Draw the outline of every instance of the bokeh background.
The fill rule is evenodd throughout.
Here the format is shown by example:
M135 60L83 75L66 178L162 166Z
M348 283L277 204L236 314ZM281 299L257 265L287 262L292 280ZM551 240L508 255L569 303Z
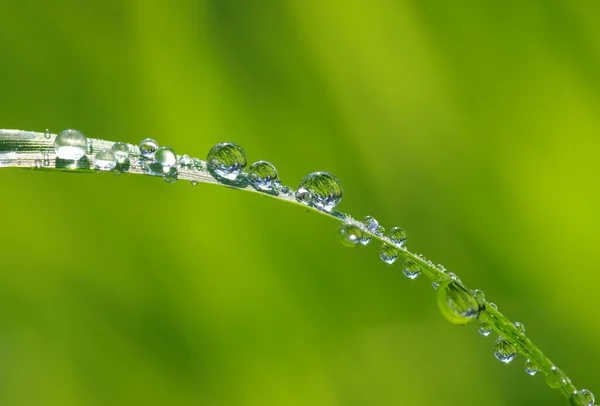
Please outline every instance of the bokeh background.
M326 170L340 177L346 194L339 208L357 216L374 215L385 227L400 226L409 231L409 247L455 272L472 288L481 288L511 320L523 322L532 338L578 385L600 393L599 259L600 195L598 188L600 137L600 2L572 0L520 0L459 2L402 0L340 1L127 0L73 1L0 0L0 127L40 131L76 128L91 137L135 143L150 136L182 153L203 157L216 142L233 141L244 147L250 160L268 159L276 165L285 184L295 186L309 171ZM424 277L411 282L402 275L400 265L387 266L378 259L378 246L350 250L339 244L334 221L264 197L207 185L169 184L151 177L61 174L3 169L0 289L0 405L293 405L565 405L559 393L546 387L543 377L525 375L522 356L506 367L492 356L493 337L482 338L473 326L459 328L445 323L436 308L433 290Z

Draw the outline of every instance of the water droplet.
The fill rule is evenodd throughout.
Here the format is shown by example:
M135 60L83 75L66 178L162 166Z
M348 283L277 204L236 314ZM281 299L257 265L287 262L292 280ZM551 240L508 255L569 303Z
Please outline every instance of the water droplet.
M34 162L34 166L39 169L42 165L42 160L40 159L36 159Z
M545 379L547 384L552 388L560 388L568 383L568 379L565 373L561 370L555 366L552 366L551 371L546 375Z
M45 138L48 139L51 137L51 133L50 133L49 129L46 129L44 133Z
M483 307L485 302L485 296L484 292L478 289L474 289L473 294L478 303L480 307Z
M177 163L177 158L175 152L169 147L164 146L157 149L154 154L154 160L157 164L161 165L165 173L169 172Z
M595 397L594 397L593 393L585 389L580 390L575 392L570 398L570 404L574 406L593 406L595 401Z
M253 163L248 169L248 181L257 189L267 191L272 191L280 187L280 180L276 168L270 162L262 160Z
M192 163L192 160L190 156L186 154L183 154L179 159L179 165L182 167L187 168L191 167Z
M343 191L340 183L336 177L326 172L315 172L306 176L301 182L297 190L299 191L306 190L310 192L311 196L311 202L317 206L317 208L327 211L330 211L341 202L343 193Z
M310 204L312 197L310 191L309 191L305 189L300 189L296 191L294 195L296 200L301 203L306 205Z
M57 157L61 159L77 161L86 155L88 147L87 139L81 132L70 129L59 133L54 142L54 147Z
M158 142L151 138L146 138L140 142L139 147L141 155L146 158L152 158L155 152L158 148L159 147Z
M43 166L48 166L50 165L50 161L49 156L48 154L44 154L43 159Z
M339 230L339 234L342 244L349 247L353 247L357 245L362 238L363 234L362 230L357 226L349 222L345 222L341 224Z
M431 283L434 290L437 290L439 286L439 283L438 283L434 281L431 282Z
M498 337L494 345L494 354L496 358L500 361L504 363L509 363L514 360L517 354L517 349L513 343L506 339L502 337Z
M192 180L191 182L190 180L190 184L193 186L196 186L200 183L197 181Z
M177 181L178 179L178 172L177 167L173 166L166 169L164 169L164 173L162 176L163 180L164 180L168 183L173 183ZM168 167L164 167L162 168L166 168Z
M496 304L495 303L491 303L490 301L489 306L491 307L495 310L498 310L498 308Z
M452 272L447 272L447 276L451 278L453 280L459 283L463 283L462 282L459 277Z
M404 275L410 279L414 280L415 279L420 275L421 271L418 265L415 263L411 261L407 261L405 265L405 267L403 271Z
M282 195L291 196L293 195L293 193L292 189L288 186L283 186L281 190Z
M472 292L454 281L442 283L437 291L437 298L438 306L443 316L450 322L457 325L465 325L475 320L479 314L479 306Z
M385 243L381 246L380 252L380 256L381 260L385 262L385 263L392 264L397 261L397 260L399 256L399 250L396 248L392 246Z
M93 151L93 144L91 139L89 137L87 140L87 153L90 153L90 155Z
M130 153L128 145L124 143L120 142L117 142L112 145L111 150L114 155L116 159L119 163L124 163L127 158L128 158Z
M493 330L492 328L487 322L481 321L480 326L479 324L478 332L485 337L489 336Z
M516 323L513 323L516 328L523 334L525 334L525 327L522 323L518 322L514 322Z
M371 216L367 216L363 219L362 223L368 231L372 233L376 233L378 228L379 228L379 224L377 220ZM360 242L362 245L366 245L370 242L372 238L367 235L364 235Z
M539 371L537 367L533 362L528 359L525 363L524 369L527 374L531 376L533 376Z
M94 168L100 170L106 171L114 169L117 163L115 155L110 151L100 151L95 155L94 162Z
M217 178L223 180L235 181L237 177L241 174L246 167L247 163L246 156L242 148L235 144L226 142L218 144L211 148L207 155L206 161L208 170Z
M407 233L402 228L398 227L394 227L388 232L387 236L391 241L392 242L397 245L404 245L407 239Z

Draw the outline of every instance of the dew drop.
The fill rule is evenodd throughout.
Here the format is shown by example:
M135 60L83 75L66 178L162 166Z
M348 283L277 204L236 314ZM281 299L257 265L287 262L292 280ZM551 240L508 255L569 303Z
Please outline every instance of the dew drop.
M86 137L80 132L75 130L69 129L59 133L54 142L54 147L57 157L61 159L77 161L86 155L88 146Z
M226 142L224 143L220 143L211 148L207 155L207 168L216 179L235 181L242 172L246 168L247 162L246 156L242 148L233 143Z
M158 148L159 147L158 142L151 138L146 138L140 142L139 147L141 155L146 158L152 158L153 155Z
M294 196L297 201L303 204L308 205L310 204L312 197L310 191L309 191L305 189L300 189L295 192Z
M478 303L480 307L483 307L485 302L485 296L484 292L478 289L474 289L473 294Z
M568 379L565 373L560 369L555 366L552 366L551 371L546 375L545 379L548 386L555 389L565 385L568 383Z
M177 158L175 152L169 147L164 146L157 149L154 154L154 161L158 164L162 166L164 172L167 173L175 166L177 162Z
M248 181L257 189L265 191L272 191L280 187L280 182L278 173L275 167L270 162L262 160L253 163L248 169Z
M315 172L306 176L301 182L297 190L299 191L304 190L310 191L311 197L311 202L315 204L318 208L326 211L330 211L341 202L343 193L341 185L338 179L334 176L326 172Z
M404 275L410 279L413 280L417 278L420 275L421 271L418 265L415 263L411 261L407 261L403 270Z
M521 334L525 334L525 327L522 323L518 322L513 323L517 329L518 329Z
M464 325L474 321L478 317L480 308L472 292L454 281L442 283L437 290L437 298L438 306L442 314L450 323L458 325Z
M34 162L34 166L39 169L40 167L41 169L42 164L42 160L40 159L36 159Z
M537 367L532 361L528 359L525 363L524 368L525 371L528 375L533 376L539 371Z
M363 231L357 226L349 222L345 222L340 225L339 232L340 239L342 244L348 247L353 247L357 245L361 240L363 236Z
M48 154L44 154L43 159L43 166L48 166L50 165L50 161L49 156Z
M594 397L593 393L585 389L580 390L575 392L570 398L570 404L574 406L593 406L595 401L595 397Z
M399 250L396 248L392 246L385 243L381 245L380 253L380 257L382 261L388 264L392 264L398 260L399 256Z
M503 337L499 337L496 341L494 345L494 354L497 359L502 362L507 364L513 361L517 354L517 349L513 343Z
M94 162L94 168L99 170L106 171L114 169L117 163L115 155L110 151L100 151L95 155Z
M192 159L189 155L185 154L179 158L179 163L181 167L188 168L192 166Z
M193 186L196 186L200 183L197 181L192 180L191 182L190 180L190 184Z
M51 133L50 133L49 129L46 129L44 133L45 138L48 139L51 137Z
M393 227L388 233L387 235L391 242L397 245L404 245L407 239L407 233L402 228L398 227Z
M498 308L496 304L494 303L489 303L490 307L491 307L495 310L498 310Z
M371 216L367 216L363 219L362 223L368 231L372 233L376 233L378 228L379 228L379 224L377 220ZM362 245L366 245L370 242L372 238L367 235L364 235L360 242Z
M127 158L129 157L129 153L130 153L128 145L122 142L117 142L112 145L111 150L114 155L116 159L119 163L124 163Z
M431 283L434 290L437 290L439 286L439 283L438 283L434 281L431 282Z
M173 183L177 181L178 179L178 171L176 167L172 166L167 169L164 169L164 173L162 176L163 180L167 182L168 183ZM162 168L166 168L168 167L164 167Z
M490 335L493 330L492 328L487 322L481 321L480 325L479 326L478 331L482 336L486 337Z

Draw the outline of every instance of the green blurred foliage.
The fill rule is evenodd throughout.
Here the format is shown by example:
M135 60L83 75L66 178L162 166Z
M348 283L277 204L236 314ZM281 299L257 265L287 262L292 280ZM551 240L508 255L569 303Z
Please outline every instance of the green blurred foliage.
M579 385L599 392L600 328L597 312L599 203L600 11L600 2L555 0L457 2L400 0L344 1L129 0L79 1L0 0L0 85L0 127L42 131L76 128L91 137L135 143L150 136L182 153L202 157L218 141L232 141L244 146L250 160L268 159L278 167L284 183L294 186L309 172L326 169L341 178L346 194L340 208L357 216L375 215L386 228L398 225L409 231L408 246L460 275L471 288L482 288L507 316L524 323L531 338ZM206 185L168 184L158 179L132 176L80 175L1 170L4 189L0 284L0 399L2 405L440 405L561 405L566 402L537 376L525 375L522 356L507 368L492 357L492 338L479 337L473 326L458 328L445 322L436 309L433 291L424 278L408 282L397 267L382 264L375 246L351 250L338 243L334 222L267 198Z

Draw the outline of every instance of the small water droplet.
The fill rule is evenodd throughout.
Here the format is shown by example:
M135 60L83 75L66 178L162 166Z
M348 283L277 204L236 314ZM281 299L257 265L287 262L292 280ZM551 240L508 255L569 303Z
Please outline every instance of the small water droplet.
M528 375L533 376L539 371L537 367L533 362L528 359L525 363L524 368L525 371Z
M159 148L155 151L154 156L154 161L158 164L162 166L164 172L167 173L175 166L177 162L177 158L175 152L169 147L164 146Z
M300 189L295 192L294 196L297 201L303 204L308 205L310 204L312 198L311 195L310 191L309 191L305 189Z
M315 172L306 176L300 183L297 191L305 190L309 191L311 195L311 202L318 208L326 211L330 211L341 202L343 193L342 187L338 179L334 176L326 172Z
M43 166L49 166L50 164L49 154L44 154L43 159Z
M437 290L439 286L439 283L438 283L434 281L431 282L431 283L434 290Z
M178 179L178 171L176 167L172 166L167 169L164 169L164 173L162 176L163 180L167 182L168 183L173 183L177 181Z
M565 385L568 383L568 379L566 375L562 370L555 366L552 366L551 371L546 375L545 379L548 386L555 389Z
M447 276L454 280L455 281L459 283L463 283L462 282L459 277L452 272L447 272Z
M473 290L473 294L475 298L480 306L481 307L483 307L485 302L485 296L484 292L478 289Z
M343 245L350 247L354 247L359 243L363 236L363 231L357 226L349 222L345 222L340 225L339 232L340 239Z
M196 186L200 183L197 181L192 180L191 182L190 180L190 184L193 186Z
M500 336L496 341L494 345L494 354L496 358L500 361L504 363L509 363L513 361L517 355L518 351L514 344L508 340Z
M81 132L70 129L59 133L54 142L54 147L57 157L61 159L77 161L86 155L88 148L87 139Z
M91 139L89 137L87 140L87 153L91 154L92 152L93 154L93 144Z
M288 186L283 186L281 190L282 195L291 196L293 195L293 190Z
M495 303L491 303L490 301L489 306L491 307L495 310L498 310L498 308L496 304Z
M394 228L390 229L387 235L391 242L395 244L400 246L404 245L407 239L407 233L402 228L398 227L392 227Z
M247 161L245 153L241 147L233 143L226 142L224 143L219 143L211 148L207 155L207 168L215 178L223 180L235 181L239 175L243 172L247 165Z
M266 191L272 191L278 189L280 186L279 176L275 167L270 162L262 160L253 163L248 169L248 179L251 185L255 187L256 189Z
M479 306L472 292L453 280L440 285L437 291L437 298L438 306L443 316L450 322L457 325L464 325L472 322L479 316Z
M117 142L112 145L111 150L114 155L116 159L119 163L124 163L127 158L128 158L130 153L129 146L126 144L122 142Z
M94 168L99 170L106 171L114 169L117 163L115 155L110 151L100 151L95 155L94 162Z
M139 147L141 155L146 158L152 158L155 152L158 148L159 147L158 142L151 138L146 138L140 142Z
M411 261L407 261L404 268L403 272L405 276L412 280L416 279L419 275L420 275L421 271L418 265L415 263Z
M40 159L36 159L34 162L34 166L39 169L42 165L42 160Z
M516 328L523 334L525 334L525 327L522 323L518 322L514 322L516 323L513 323Z
M481 321L480 325L479 326L478 331L482 336L486 337L490 335L493 330L492 328L487 322Z
M362 223L368 231L372 233L376 233L378 228L379 228L379 224L377 220L371 216L367 216L363 219ZM360 242L362 245L366 245L370 242L372 238L368 235L364 235Z
M184 168L188 168L192 166L192 160L190 156L186 154L183 154L179 159L179 165Z
M50 133L49 129L46 129L44 133L45 138L48 139L51 137L51 133Z
M595 401L595 397L594 397L593 393L585 389L580 389L582 390L577 391L570 397L570 401L571 405L576 406L593 406Z
M204 161L203 161L198 158L192 158L192 166L196 168L196 169L200 171L204 171L206 170L206 166Z
M398 260L399 256L399 250L396 248L392 246L385 243L383 243L380 250L380 259L384 262L388 264L392 264Z

